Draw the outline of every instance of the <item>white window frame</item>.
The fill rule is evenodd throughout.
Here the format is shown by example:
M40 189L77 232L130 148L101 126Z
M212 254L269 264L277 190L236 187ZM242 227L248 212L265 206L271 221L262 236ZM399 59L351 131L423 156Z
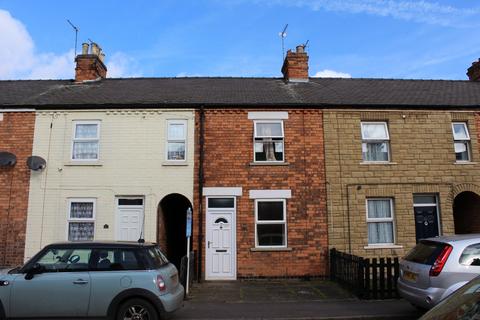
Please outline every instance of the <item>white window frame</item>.
M471 162L471 138L469 133L468 126L467 122L458 121L456 122L452 122L451 126L454 146L454 152L456 155L455 148L455 143L466 143L467 149L467 155L468 159L466 160L457 160L455 155L455 161L458 162ZM455 133L454 126L457 125L463 125L465 129L466 135L467 133L467 138L463 139L456 139L455 137Z
M188 129L187 125L188 121L184 119L167 119L166 128L166 135L165 156L165 161L170 162L186 162L187 158L187 143ZM185 158L183 159L168 159L168 147L170 143L184 143L185 149ZM175 125L182 124L184 127L184 135L183 139L170 139L169 134L169 126L175 124L177 124Z
M253 122L254 126L253 147L253 153L254 163L284 163L285 161L285 142L284 125L284 121L282 120L254 120ZM283 148L283 153L282 159L281 161L275 160L276 161L271 161L265 160L267 161L258 160L256 159L255 144L255 139L258 138L282 138ZM281 132L282 130L281 136L257 136L257 124L259 123L279 123L281 126Z
M96 240L95 239L96 222L95 224L96 216L96 198L68 198L67 205L67 221L66 236L66 240L69 241L69 227L70 223L75 222L92 222L93 224L93 237L92 241ZM93 203L93 209L92 218L72 218L71 215L71 204L76 202L85 203Z
M101 121L97 120L73 120L72 135L72 139L70 157L70 161L81 162L95 162L100 160L100 139ZM75 142L94 142L95 140L97 143L97 159L73 159L74 146ZM97 137L93 138L76 138L76 133L77 125L83 125L81 124L88 125L94 124L97 125Z
M386 163L391 161L390 138L389 134L388 123L385 121L361 121L361 126L362 148L362 160L363 162L372 163ZM386 143L387 145L387 159L386 161L382 160L367 160L363 159L363 143ZM378 124L383 124L385 128L386 135L386 139L376 139L368 138L364 136L364 131L363 129L364 125L380 125Z
M255 199L255 237L255 248L273 248L271 249L280 248L287 248L288 244L288 233L287 222L286 199ZM276 224L285 225L285 244L280 246L260 246L258 242L258 238L257 225L267 224L267 225ZM283 202L283 220L264 220L258 221L258 202Z
M367 234L367 243L369 247L383 247L395 245L396 241L396 226L394 217L395 215L394 213L393 198L385 197L376 197L374 198L367 198L365 203L366 207L366 212ZM369 243L368 240L368 224L371 223L380 223L383 222L387 222L392 223L392 234L393 242L391 243ZM368 213L368 201L372 201L370 200L389 200L391 216L390 218L369 218Z

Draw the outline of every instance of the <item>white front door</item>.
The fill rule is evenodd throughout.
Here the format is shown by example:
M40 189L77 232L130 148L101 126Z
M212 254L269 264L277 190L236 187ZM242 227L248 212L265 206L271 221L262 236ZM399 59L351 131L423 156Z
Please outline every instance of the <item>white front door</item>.
M144 212L143 203L143 199L136 199L133 202L132 199L126 198L118 198L117 203L117 213L116 240L123 241L138 241L141 236L143 239L143 218Z
M207 211L206 256L206 280L229 280L236 279L236 261L235 210L229 209L213 209Z

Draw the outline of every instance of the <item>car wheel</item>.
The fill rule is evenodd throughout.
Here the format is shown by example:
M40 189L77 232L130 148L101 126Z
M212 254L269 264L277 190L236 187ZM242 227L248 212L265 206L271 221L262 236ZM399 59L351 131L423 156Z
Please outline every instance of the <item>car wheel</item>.
M159 318L156 310L151 303L150 303L145 300L136 298L128 300L121 305L118 310L116 320L159 320Z

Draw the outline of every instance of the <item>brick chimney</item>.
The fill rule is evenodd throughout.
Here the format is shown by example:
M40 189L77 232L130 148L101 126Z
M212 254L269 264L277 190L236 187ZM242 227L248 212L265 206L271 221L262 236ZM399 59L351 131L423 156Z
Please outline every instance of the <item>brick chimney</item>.
M76 64L75 73L75 82L93 81L106 78L107 69L104 63L104 58L105 56L100 47L96 43L92 43L90 47L88 43L82 43L82 53L78 55L75 60Z
M296 52L292 52L291 50L288 50L281 70L283 74L285 80L291 82L308 82L309 78L308 71L308 56L303 45L296 46Z
M471 67L469 68L468 69L467 74L469 78L470 81L480 81L480 59L477 61L473 62Z

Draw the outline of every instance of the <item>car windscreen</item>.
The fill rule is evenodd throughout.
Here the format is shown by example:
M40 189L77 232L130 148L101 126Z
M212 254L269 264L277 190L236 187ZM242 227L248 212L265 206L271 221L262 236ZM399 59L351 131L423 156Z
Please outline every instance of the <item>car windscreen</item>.
M431 241L427 241L423 240L418 243L404 258L404 260L427 265L433 265L435 261L447 244L439 242Z

